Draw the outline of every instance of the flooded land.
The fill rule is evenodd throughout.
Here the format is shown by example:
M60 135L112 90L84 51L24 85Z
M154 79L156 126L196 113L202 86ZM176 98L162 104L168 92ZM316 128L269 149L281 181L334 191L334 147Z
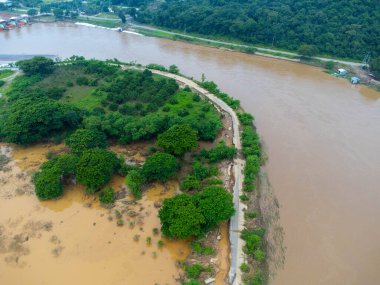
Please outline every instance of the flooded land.
M70 283L93 284L125 284L125 280L134 284L176 284L175 279L179 277L180 271L175 262L185 260L190 250L188 243L184 241L173 241L163 238L160 233L154 233L153 229L161 227L157 214L158 210L155 204L163 199L174 195L179 187L177 181L171 181L164 185L158 183L151 186L140 201L134 202L127 197L117 200L115 208L105 209L99 206L96 196L86 196L83 185L71 185L65 188L65 196L55 201L39 202L35 196L30 176L46 158L46 154L50 151L60 152L62 145L36 145L25 149L1 144L1 152L8 155L10 159L4 166L0 174L0 207L2 213L0 217L0 274L3 284L66 284ZM115 176L109 184L120 193L125 191L124 177ZM116 209L120 212L124 225L117 224ZM164 244L162 248L157 245L159 240L163 240ZM147 237L151 237L151 243L147 244Z
M379 284L380 248L380 198L379 185L380 161L380 93L361 86L352 86L348 81L330 76L320 69L295 63L166 40L68 24L38 24L0 34L0 54L53 54L65 57L75 54L97 59L116 58L126 62L135 61L143 64L156 63L165 65L176 64L183 74L200 79L203 73L208 80L214 80L223 91L240 100L246 111L253 114L268 157L265 169L268 178L265 189L271 189L267 204L279 208L270 223L276 225L275 229L269 229L270 233L282 235L274 240L272 261L275 285L298 284ZM152 235L152 229L159 226L154 203L161 196L153 189L133 208L143 219L145 231L141 231L136 217L128 217L135 222L134 228L129 227L126 213L124 227L117 227L113 211L97 208L95 201L89 201L77 191L68 190L60 201L39 203L29 187L30 176L20 172L31 173L44 157L38 146L34 155L31 151L30 160L17 149L9 153L13 160L8 163L9 172L1 172L0 205L1 213L0 278L10 284L40 284L42 275L46 284L72 283L95 284L136 284L175 284L173 277L180 274L174 260L185 258L189 251L185 244L167 242L161 250L155 244L161 237ZM149 234L154 240L151 246L146 246L145 239ZM175 191L176 185L170 184L169 191ZM140 236L138 241L133 240L136 235Z

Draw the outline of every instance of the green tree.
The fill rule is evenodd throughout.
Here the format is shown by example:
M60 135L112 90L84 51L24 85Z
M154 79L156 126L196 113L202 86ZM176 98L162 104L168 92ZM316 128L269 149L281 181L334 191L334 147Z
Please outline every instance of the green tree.
M299 55L306 57L310 57L314 56L318 53L318 49L313 45L308 45L304 44L300 46L297 51Z
M36 56L31 59L22 60L15 63L26 75L44 75L52 73L54 69L55 62L51 59L44 57L40 56Z
M225 159L230 159L234 158L237 153L237 149L235 147L231 146L226 146L225 142L222 140L213 148L208 151L203 150L202 152L209 160L212 163L218 162Z
M104 149L91 149L83 152L78 163L77 170L77 181L87 187L86 191L89 193L94 193L100 188L108 182L109 182L114 172L119 164L119 161L114 153Z
M59 172L55 169L51 169L43 171L37 172L34 177L35 192L37 197L41 200L55 199L59 197L63 194L63 186L61 182L61 177Z
M59 19L63 19L64 17L64 13L63 9L59 8L57 8L53 10L53 15L54 13L55 18Z
M127 23L126 22L126 18L123 12L121 10L118 14L118 16L123 24Z
M195 190L199 190L200 189L202 185L200 180L193 176L189 175L190 176L187 176L181 181L180 188L183 191Z
M142 172L144 176L147 181L160 181L165 182L169 179L176 175L177 169L178 171L179 166L174 156L169 154L160 152L157 152L147 158L142 168Z
M99 200L101 204L107 205L112 204L115 200L115 192L113 188L111 187L107 187L107 188L99 192Z
M166 131L158 136L157 145L161 147L166 151L177 156L182 156L185 152L190 151L196 148L198 144L198 136L197 131L192 128L189 124L183 124L179 125L175 125L170 128Z
M0 135L5 142L11 142L26 145L40 140L72 127L79 123L79 114L77 110L65 106L53 100L40 98L42 99L20 99L13 103L11 105L0 122Z
M31 10L30 8L27 12L28 15L31 16L36 16L38 14L38 10L33 8Z
M78 129L65 140L66 145L70 147L72 153L76 154L80 154L84 151L88 149L99 148L106 148L107 144L106 137L104 133L95 129Z
M136 199L141 199L142 195L142 185L144 182L144 178L140 170L130 170L126 178L126 184L135 198Z
M175 65L171 65L169 68L169 72L175 74L179 74L179 68Z
M372 58L370 62L370 70L374 75L376 78L380 79L380 57L374 57L376 58Z
M203 231L206 232L213 228L221 222L229 219L233 215L235 211L233 203L232 195L225 189L219 186L211 186L206 188L201 192L194 196L194 202L196 206L204 217L205 219L205 223L203 226Z
M161 223L162 227L161 229L164 235L170 237L183 239L189 237L199 236L202 232L201 228L205 221L203 216L200 211L195 205L192 197L185 194L181 194L163 201L163 206L159 212L159 216Z

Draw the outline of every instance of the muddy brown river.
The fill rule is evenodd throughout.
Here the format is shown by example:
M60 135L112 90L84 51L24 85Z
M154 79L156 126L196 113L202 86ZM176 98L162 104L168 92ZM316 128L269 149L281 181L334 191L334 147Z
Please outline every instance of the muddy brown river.
M0 54L54 54L65 57L75 54L97 59L117 58L123 61L136 61L143 64L156 63L165 65L176 64L183 74L199 79L204 72L207 79L215 81L222 89L241 101L244 108L253 114L269 158L265 167L273 191L280 205L279 225L284 229L285 262L271 283L276 285L309 284L363 284L370 285L380 284L380 182L380 94L363 86L352 86L348 81L327 75L320 69L295 63L166 40L68 24L36 24L29 27L0 33ZM139 262L150 272L156 267L142 264L141 252L136 252L134 261L122 260L120 256L124 251L132 250L115 237L111 240L120 246L120 252L98 252L96 237L106 234L107 228L95 229L92 218L88 226L89 239L77 240L77 244L86 244L85 248L73 248L78 257L72 264L72 272L53 272L68 282L72 280L87 284L95 284L96 276L102 277L102 271L113 264L119 268L127 268L131 262ZM33 284L21 282L24 271L30 277L34 269L26 266L21 272L10 266L0 268L0 279L14 273L14 284ZM87 281L76 277L90 269L84 265L83 271L78 269L87 259L97 260L100 256L107 256L112 261L101 260L92 271L93 276ZM142 272L128 272L124 275L115 269L114 284L123 279L128 283L128 277ZM71 220L75 228L75 208L72 213L66 213L61 219ZM168 265L162 270L162 275L176 273L176 269ZM273 269L280 264L281 250L278 244L278 258L273 260ZM7 211L15 212L2 203L1 216ZM158 258L168 259L171 252L165 251ZM53 210L44 210L39 214L44 218ZM108 245L104 244L100 251L105 251ZM153 284L148 279L141 284ZM79 215L88 215L86 210ZM160 282L167 282L164 276ZM117 232L116 237L124 234ZM62 263L67 261L58 259Z

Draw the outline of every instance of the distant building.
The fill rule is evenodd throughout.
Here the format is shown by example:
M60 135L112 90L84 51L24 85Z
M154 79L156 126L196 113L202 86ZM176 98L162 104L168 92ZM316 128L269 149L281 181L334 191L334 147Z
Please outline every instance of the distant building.
M360 83L360 78L356 77L351 77L351 82L352 84L356 84Z
M13 5L12 1L8 0L0 0L0 4L4 5L5 7L9 7L13 6Z

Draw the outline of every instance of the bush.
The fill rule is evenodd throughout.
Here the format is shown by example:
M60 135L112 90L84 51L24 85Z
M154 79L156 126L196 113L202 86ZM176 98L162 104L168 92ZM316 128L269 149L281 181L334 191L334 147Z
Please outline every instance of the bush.
M126 178L126 184L135 198L136 199L141 199L142 195L142 191L141 188L144 181L144 178L139 170L130 170Z
M101 204L103 204L107 205L112 204L115 200L115 192L113 188L109 187L99 192L99 200Z
M144 164L142 169L142 173L147 181L158 181L165 182L176 175L179 165L176 160L175 157L169 154L160 152L156 152L147 158Z
M76 154L80 154L84 151L89 149L100 148L107 148L107 143L105 134L97 130L93 129L78 129L65 140L65 144L70 147L72 153Z
M232 146L230 147L225 145L225 142L222 140L218 145L208 151L203 150L201 155L205 155L209 160L209 162L214 163L221 161L225 159L230 159L234 158L237 153L237 149L236 148Z
M79 76L76 80L76 83L80 86L88 86L89 84L89 80L88 78L83 76Z
M185 285L201 285L201 283L199 281L195 280L192 280L188 281L182 284Z
M96 192L100 188L108 182L117 168L119 162L115 154L107 150L101 149L93 149L89 150L85 150L79 160L77 170L77 181L87 187L86 191L91 194Z
M4 84L5 86L5 81L4 80L0 80L0 86L1 88Z
M183 117L185 117L189 115L190 114L188 110L186 109L182 109L178 112L178 116Z
M190 151L196 148L198 144L198 136L197 131L192 128L189 124L182 124L180 125L175 125L171 127L166 131L158 136L157 143L158 146L163 148L165 151L177 156L182 156L185 152Z
M261 156L261 149L260 140L257 134L252 127L246 126L248 127L244 127L242 134L242 140L243 152L245 156L254 155L255 155L260 158Z
M257 217L257 212L255 211L251 211L253 212L248 212L244 213L245 220L246 219L252 219Z
M66 88L60 87L52 87L46 91L46 94L49 98L57 100L61 98L64 94L66 90Z
M251 125L254 119L252 115L248 113L237 113L238 117L240 121L243 125Z
M241 234L241 238L245 241L244 251L248 254L252 255L256 260L261 261L265 259L265 254L263 250L262 249L262 239L264 235L265 231L260 229L258 230L250 230L244 229Z
M250 267L245 263L242 263L240 267L240 270L245 273L248 273L250 271Z
M191 279L195 279L199 277L202 272L206 270L205 269L203 265L196 263L190 266L186 266L185 269L186 276Z
M201 189L201 181L200 181L196 178L193 176L189 176L191 175L187 176L181 181L180 187L181 191L199 190Z
M37 196L40 200L44 200L55 199L63 195L63 187L61 183L61 178L60 174L57 170L53 169L51 170L41 171L36 173L34 178L35 192Z
M215 178L211 178L207 179L205 182L204 180L204 185L210 186L213 185L223 185L223 181L221 179Z

